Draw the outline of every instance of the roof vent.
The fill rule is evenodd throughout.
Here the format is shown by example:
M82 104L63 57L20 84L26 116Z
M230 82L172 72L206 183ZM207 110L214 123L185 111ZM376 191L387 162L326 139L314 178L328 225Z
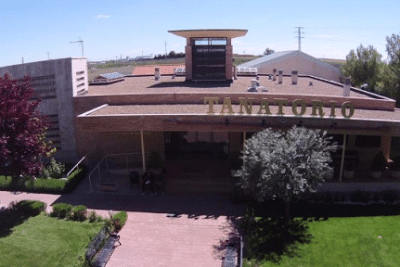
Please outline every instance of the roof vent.
M281 84L283 83L283 71L281 70L279 70L278 75L278 80L279 78L278 83Z
M350 78L346 78L345 82L343 86L343 96L345 97L349 97L350 95Z
M293 85L297 85L298 79L298 71L292 71L292 83Z
M313 86L313 82L310 81L309 84L309 86Z
M155 78L155 80L159 80L161 76L161 72L159 67L156 67L155 70L155 74L154 72Z
M276 81L277 69L273 69L273 81Z

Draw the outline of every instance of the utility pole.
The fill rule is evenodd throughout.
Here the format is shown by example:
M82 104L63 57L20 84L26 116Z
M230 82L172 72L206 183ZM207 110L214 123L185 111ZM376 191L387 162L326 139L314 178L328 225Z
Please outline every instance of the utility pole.
M22 64L24 64L24 58L22 56Z
M84 47L83 40L78 36L79 37L79 41L73 41L69 43L80 43L82 50L82 57L84 57Z
M305 27L294 27L298 29L297 32L298 35L294 38L298 38L298 50L301 51L301 38L305 38L301 36L302 32L303 34L305 33L300 30L304 28Z
M167 60L167 43L165 40L165 57Z
M49 54L51 53L47 52L48 59L49 61Z

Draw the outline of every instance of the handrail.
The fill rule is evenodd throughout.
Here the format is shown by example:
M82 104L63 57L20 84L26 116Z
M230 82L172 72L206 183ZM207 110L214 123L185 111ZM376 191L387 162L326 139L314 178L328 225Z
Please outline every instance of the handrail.
M85 158L86 160L86 156L83 156L73 168L71 168L71 169L66 175L64 178L70 177L69 176L78 166Z
M107 168L108 170L108 163L107 158L110 156L124 156L126 157L127 165L127 170L128 168L128 160L127 156L130 155L141 155L141 153L136 152L134 153L128 153L112 154L108 154L104 156L103 157L96 165L88 175L89 179L90 188L90 192L92 192L92 185L91 176L97 168L97 170L99 173L99 177L101 176L100 167L100 166L105 159ZM146 153L144 154L149 154L147 153Z

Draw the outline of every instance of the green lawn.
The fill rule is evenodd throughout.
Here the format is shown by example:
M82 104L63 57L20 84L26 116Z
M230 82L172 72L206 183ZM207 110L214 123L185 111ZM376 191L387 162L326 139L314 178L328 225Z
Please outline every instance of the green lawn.
M370 267L377 266L399 266L400 260L400 216L378 216L374 217L341 217L343 218L331 217L326 220L314 221L308 223L309 228L308 233L312 235L311 242L305 242L301 244L296 244L296 251L297 255L290 257L285 252L278 262L266 261L255 263L255 261L244 260L244 266L298 266L335 266L366 266Z
M48 267L61 266L83 266L79 263L78 256L84 258L86 247L90 241L102 227L104 223L96 223L69 221L46 216L43 214L30 218L21 224L14 226L10 234L0 238L0 266L6 266L10 267L15 266L33 266Z

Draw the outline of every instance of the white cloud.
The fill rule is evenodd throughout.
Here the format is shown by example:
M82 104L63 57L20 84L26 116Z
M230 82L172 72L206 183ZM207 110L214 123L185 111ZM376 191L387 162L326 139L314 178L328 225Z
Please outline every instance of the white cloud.
M105 14L100 14L95 17L98 19L106 19L110 18L110 16Z

